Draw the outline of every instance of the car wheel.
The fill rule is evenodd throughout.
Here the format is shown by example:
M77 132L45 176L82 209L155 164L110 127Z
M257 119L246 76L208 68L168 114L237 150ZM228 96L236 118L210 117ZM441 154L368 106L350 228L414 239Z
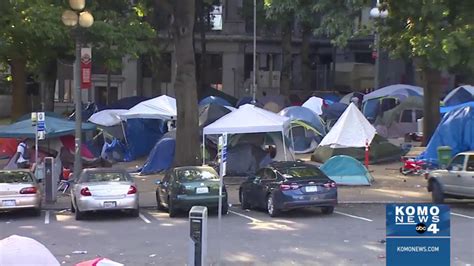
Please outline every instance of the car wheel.
M280 211L280 210L277 209L274 204L274 198L272 194L269 194L267 197L267 213L268 213L270 217L277 217L279 215Z
M321 207L323 208L321 209L323 214L332 214L334 211L334 206L329 206L325 207Z
M249 204L245 195L243 191L240 191L240 195L241 209L245 210L246 209L250 209L250 204Z
M71 208L71 213L75 213L75 209L72 201L71 200L71 205L70 210Z
M136 209L131 210L130 215L133 217L139 217L139 209L138 208Z
M159 192L156 192L156 198L157 206L157 210L164 210L163 206L161 202Z
M440 185L437 181L433 181L432 184L432 201L435 203L439 204L444 203L445 196L444 195L441 189L441 187Z
M75 209L75 220L83 220L84 216L84 212L82 212L78 209Z
M227 215L228 213L228 211L229 205L227 201L224 201L222 204L222 215Z
M168 207L169 217L176 217L177 215L177 210L173 205L172 200L169 199L168 202Z

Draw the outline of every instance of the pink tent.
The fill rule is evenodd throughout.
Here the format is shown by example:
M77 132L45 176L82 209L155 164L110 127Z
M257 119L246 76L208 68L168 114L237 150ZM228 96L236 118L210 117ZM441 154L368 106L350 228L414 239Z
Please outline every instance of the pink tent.
M90 260L81 262L75 265L78 266L123 266L124 264L119 263L106 258L98 258Z

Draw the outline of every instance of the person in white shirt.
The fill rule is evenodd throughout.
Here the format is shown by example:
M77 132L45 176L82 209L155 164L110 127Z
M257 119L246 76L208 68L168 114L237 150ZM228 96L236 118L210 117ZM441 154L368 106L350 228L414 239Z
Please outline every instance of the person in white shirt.
M20 141L17 147L17 151L18 155L17 161L16 161L18 168L29 168L30 166L28 158L28 147L26 143L26 139Z

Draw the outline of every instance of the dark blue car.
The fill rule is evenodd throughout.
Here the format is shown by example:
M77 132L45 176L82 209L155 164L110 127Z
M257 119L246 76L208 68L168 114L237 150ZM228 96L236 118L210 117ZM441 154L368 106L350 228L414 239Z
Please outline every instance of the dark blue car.
M239 196L242 209L257 208L262 208L267 210L268 214L272 217L278 216L283 211L300 208L313 207L321 207L324 214L332 214L337 203L337 190L336 183L325 175L320 169L315 166L301 162L275 162L266 167L259 169L255 175L249 177L246 181L241 184L239 191Z

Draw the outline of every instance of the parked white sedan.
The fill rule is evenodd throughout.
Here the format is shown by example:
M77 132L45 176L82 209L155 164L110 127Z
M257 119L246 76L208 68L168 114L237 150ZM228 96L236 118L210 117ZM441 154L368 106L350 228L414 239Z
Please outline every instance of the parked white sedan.
M131 215L135 217L139 217L139 200L137 188L131 176L125 170L105 168L98 168L94 169L85 169L77 180L74 180L74 184L71 190L71 211L75 213L76 220L82 220L85 212L94 211L123 210L130 211Z
M41 212L41 205L42 199L40 187L36 179L30 171L20 170L0 170L0 211L5 210L28 209L32 210L35 216L39 216Z
M432 199L434 203L443 203L445 198L474 198L474 151L469 152L458 153L451 161L446 169L432 171L428 175L428 185L427 187L428 191L432 193Z

